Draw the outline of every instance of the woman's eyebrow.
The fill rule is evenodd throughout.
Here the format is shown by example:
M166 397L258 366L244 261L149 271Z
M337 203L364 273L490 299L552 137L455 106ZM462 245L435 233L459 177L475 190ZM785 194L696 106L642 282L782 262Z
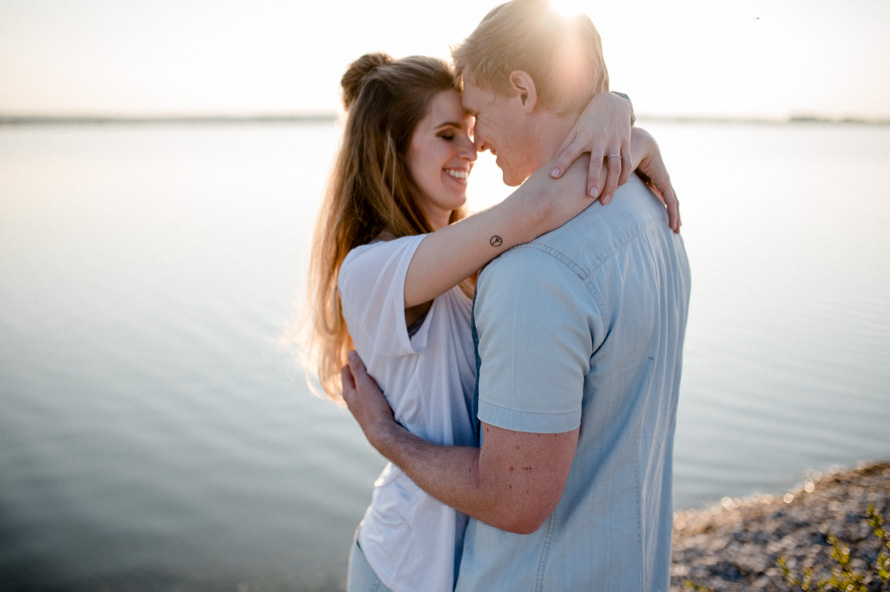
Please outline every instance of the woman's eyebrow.
M438 130L442 128L448 127L452 127L458 129L462 129L463 125L464 124L448 121L450 122L444 122L438 125L436 128Z

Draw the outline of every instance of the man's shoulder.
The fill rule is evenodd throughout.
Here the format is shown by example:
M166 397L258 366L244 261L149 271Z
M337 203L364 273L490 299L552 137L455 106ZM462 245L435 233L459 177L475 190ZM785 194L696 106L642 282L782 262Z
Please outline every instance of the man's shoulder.
M500 306L511 308L519 307L525 309L537 302L551 304L554 298L562 299L582 297L586 298L587 290L585 286L588 272L559 250L540 243L529 243L512 248L491 262L482 270L477 281L477 301L499 302Z
M618 188L609 204L604 206L598 201L564 225L532 241L529 245L535 248L556 253L587 266L601 262L618 251L624 245L649 231L670 232L666 210L655 194L635 174L627 182Z
M605 206L597 202L564 225L528 243L516 246L494 260L484 270L479 279L497 277L497 282L508 281L515 285L520 285L552 280L553 276L576 275L584 281L630 244L649 233L673 233L668 226L666 210L649 188L635 174L628 182L618 189L611 202Z
M561 256L560 251L549 244L535 240L531 242L515 246L493 260L483 268L480 274L480 278L497 276L500 281L505 280L518 281L552 273L561 267L559 263Z
M622 235L663 221L667 229L667 212L663 205L651 189L637 175L631 175L628 181L618 188L607 206L598 201L563 226L539 238L546 238L552 234L554 238L569 239L574 235L582 236L585 241L609 241L613 235Z

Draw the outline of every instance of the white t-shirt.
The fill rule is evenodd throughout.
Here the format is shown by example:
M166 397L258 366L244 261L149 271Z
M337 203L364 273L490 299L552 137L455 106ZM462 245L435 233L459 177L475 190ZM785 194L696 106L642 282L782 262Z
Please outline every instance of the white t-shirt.
M357 351L385 394L398 422L411 432L431 442L446 445L475 445L470 412L475 376L475 360L470 328L472 302L456 287L436 298L419 328L410 336L405 320L404 291L407 269L425 234L365 245L353 249L344 260L338 279L343 314ZM467 517L424 493L407 475L390 463L385 468L375 484L372 500L360 528L359 543L369 563L383 583L394 591L453 591L456 558L461 550Z

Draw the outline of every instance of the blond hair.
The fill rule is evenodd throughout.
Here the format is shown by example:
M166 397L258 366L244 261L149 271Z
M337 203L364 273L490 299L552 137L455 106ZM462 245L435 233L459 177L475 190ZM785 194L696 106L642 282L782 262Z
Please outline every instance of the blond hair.
M460 90L459 81L449 65L439 59L416 56L395 60L382 52L363 56L350 65L341 81L343 103L347 114L343 138L314 231L307 291L312 324L306 354L308 365L315 365L322 389L333 401L342 402L340 369L346 364L346 355L353 346L342 312L337 288L338 272L350 249L370 242L384 232L396 237L428 233L434 230L415 197L419 191L408 170L407 153L415 127L430 111L433 98L443 91ZM465 209L452 212L451 222L466 216Z
M603 55L601 37L588 16L582 14L572 17L561 16L546 0L512 0L491 10L467 39L451 50L457 74L461 77L506 96L511 94L510 75L514 70L526 71L534 80L539 102L544 107L559 114L579 113L595 94L609 90L608 72Z

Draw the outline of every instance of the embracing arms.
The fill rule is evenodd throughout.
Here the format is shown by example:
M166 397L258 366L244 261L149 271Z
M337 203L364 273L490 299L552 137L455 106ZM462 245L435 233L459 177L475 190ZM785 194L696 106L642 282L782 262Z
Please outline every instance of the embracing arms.
M395 421L387 401L355 352L349 352L349 366L343 369L344 399L372 445L384 456L398 466L421 488L444 503L481 521L506 531L522 534L534 532L552 512L561 498L576 450L579 430L553 434L538 434L506 430L482 423L482 448L435 445L410 433Z
M548 175L559 160L546 164L504 201L499 204L437 231L424 238L413 258L406 277L405 306L409 308L429 301L461 282L510 247L527 242L562 225L589 206L594 201L584 193L585 179L588 169L588 161L586 157L577 160L556 180ZM632 170L639 168L659 191L667 206L671 228L679 232L679 215L678 204L657 145L651 135L636 127L632 132L630 148ZM617 166L618 159L609 159L608 166ZM608 164L603 163L600 168L604 171Z

